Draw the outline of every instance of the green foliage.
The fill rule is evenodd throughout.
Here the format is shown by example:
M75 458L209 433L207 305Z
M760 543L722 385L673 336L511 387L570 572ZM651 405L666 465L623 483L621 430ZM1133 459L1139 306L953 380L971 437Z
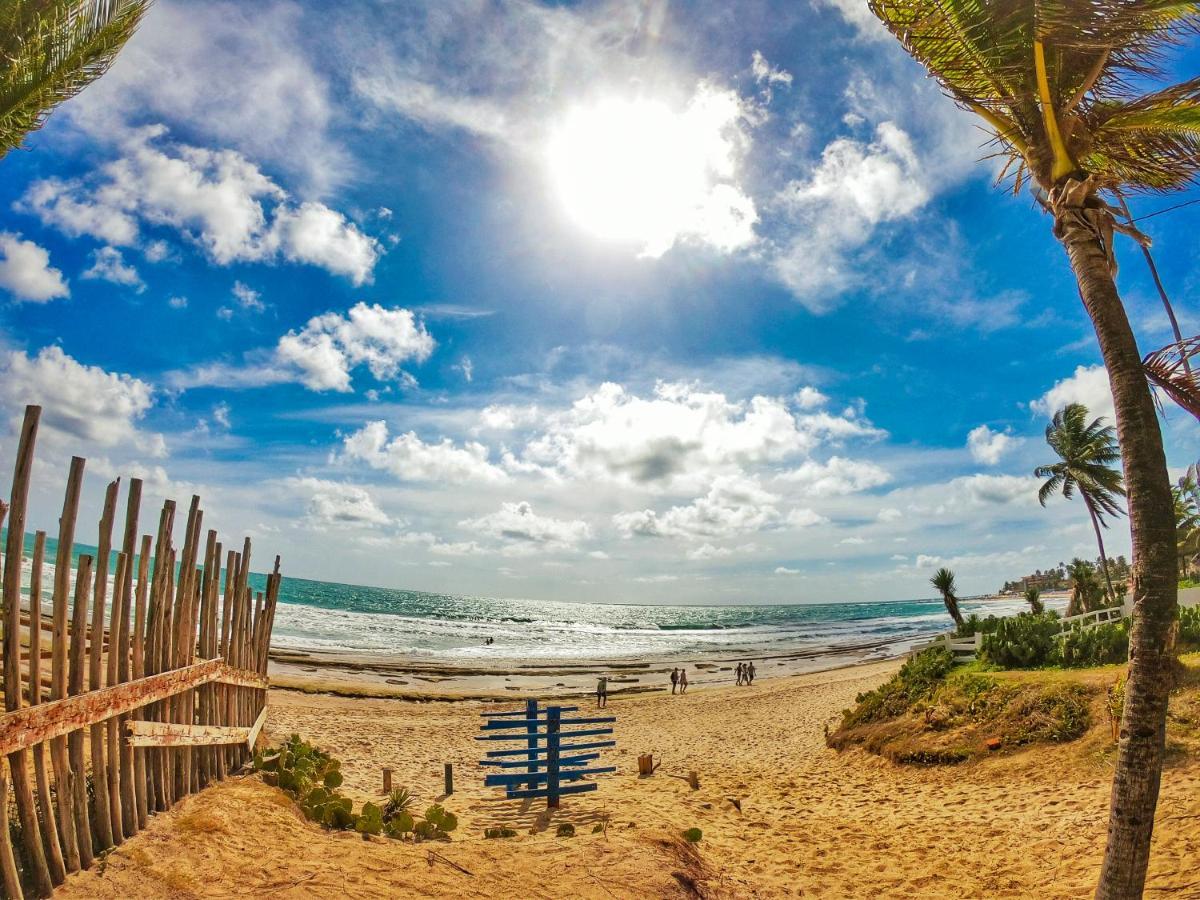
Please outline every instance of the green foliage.
M1200 606L1194 607L1180 607L1179 612L1179 620L1180 624L1177 644L1183 649L1200 649Z
M1039 614L1025 613L1002 619L993 633L984 636L980 654L983 661L1005 668L1037 668L1052 664L1057 648L1057 636L1061 626L1057 614L1051 612Z
M681 832L684 839L691 843L698 843L702 838L702 830L699 828L693 827Z
M485 829L485 838L490 839L497 839L508 838L516 836L517 832L514 830L505 826L499 826Z
M1030 611L1034 614L1040 614L1045 611L1043 603L1040 596L1040 590L1035 587L1030 587L1025 590L1024 595L1025 600L1030 604Z
M1001 619L992 614L984 618L973 612L964 621L962 625L957 627L955 633L957 637L972 637L976 632L987 634L994 632L999 626Z
M576 833L574 825L570 823L562 823L557 826L556 833L556 837L574 837Z
M843 712L842 729L849 728L861 724L886 720L901 714L915 702L930 696L950 671L954 663L953 656L945 647L935 647L924 651L904 663L899 672L883 685L871 691L859 694L856 698L856 706Z
M396 839L425 839L448 840L448 835L457 828L457 818L439 805L429 807L423 820L415 821L409 810L415 800L405 788L394 790L382 807L368 801L356 815L351 800L337 792L343 783L339 761L293 734L280 748L255 753L254 767L267 783L276 785L293 796L307 819L334 830L354 830L365 835L383 835Z
M1105 623L1086 629L1074 628L1064 634L1059 643L1059 664L1069 668L1079 668L1125 662L1128 657L1129 635L1124 621Z

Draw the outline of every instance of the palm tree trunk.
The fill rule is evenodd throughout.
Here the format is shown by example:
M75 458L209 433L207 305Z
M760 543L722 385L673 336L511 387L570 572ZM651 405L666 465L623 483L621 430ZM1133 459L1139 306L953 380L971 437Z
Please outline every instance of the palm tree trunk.
M948 612L957 626L960 627L964 625L964 620L958 605L957 598L950 594L944 595L944 602Z
M1130 662L1112 791L1106 852L1095 896L1100 900L1131 900L1142 897L1161 776L1170 672L1167 636L1176 614L1177 584L1175 577L1174 515L1169 476L1154 404L1142 367L1139 351L1110 270L1107 254L1092 217L1107 214L1060 202L1055 211L1055 231L1066 248L1085 307L1093 323L1109 378L1124 468L1133 553L1132 575L1134 612L1130 645Z
M1100 554L1102 569L1107 587L1109 604L1114 603L1116 595L1112 583L1109 571L1107 558L1102 537L1100 522L1090 497L1084 492L1083 499L1090 515L1098 543Z

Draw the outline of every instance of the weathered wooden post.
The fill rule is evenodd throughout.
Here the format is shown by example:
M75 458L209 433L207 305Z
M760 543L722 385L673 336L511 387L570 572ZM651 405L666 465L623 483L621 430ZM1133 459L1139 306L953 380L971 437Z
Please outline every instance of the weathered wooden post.
M382 786L384 796L390 796L392 789L392 781L393 769L384 767L382 770Z
M453 768L452 764L448 762L444 764L444 792L447 797L454 793Z
M527 747L529 751L529 759L528 772L531 776L526 786L530 790L535 789L538 783L534 777L537 771L537 726L538 704L536 699L526 700L526 709L525 714L527 735Z
M559 804L560 771L559 762L561 709L555 705L547 709L546 754L547 808L557 808Z

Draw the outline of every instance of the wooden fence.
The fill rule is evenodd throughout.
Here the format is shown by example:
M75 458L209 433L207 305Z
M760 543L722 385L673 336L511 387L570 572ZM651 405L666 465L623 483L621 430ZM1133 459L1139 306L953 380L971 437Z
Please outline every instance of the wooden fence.
M942 646L949 650L956 658L976 658L982 648L983 633L977 632L968 637L959 637L956 632L943 632L925 642L915 646L908 651L909 658L932 647ZM1132 616L1132 603L1127 599L1122 605L1104 608L1060 619L1060 635L1072 630L1083 630L1111 622L1119 622L1122 618Z
M148 817L245 764L266 716L267 658L280 581L278 556L264 592L253 593L248 583L251 543L226 553L222 584L222 545L212 529L203 541L200 498L192 497L182 549L173 546L175 501L164 502L154 542L148 533L138 539L142 482L130 480L119 549L112 546L120 482L114 480L106 489L95 554L72 559L85 459L72 458L59 529L48 615L43 607L46 533L35 533L27 592L22 591L27 500L41 407L29 406L19 436L10 505L0 504L0 525L8 523L2 575L4 712L0 723L0 809L0 863L5 897L47 896L72 872L92 866L95 857L146 827Z

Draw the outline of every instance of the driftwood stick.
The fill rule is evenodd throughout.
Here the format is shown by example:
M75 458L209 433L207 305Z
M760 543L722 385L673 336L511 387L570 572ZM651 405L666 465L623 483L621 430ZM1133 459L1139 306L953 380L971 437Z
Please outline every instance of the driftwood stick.
M32 748L42 838L52 882L56 887L65 881L66 872L46 762L46 745L43 741ZM30 586L30 623L29 705L35 706L41 703L43 698L41 669L42 617L42 599L46 532L36 531Z
M24 896L11 841L10 831L6 821L0 832L0 869L2 873L6 896L12 900L23 900ZM0 808L7 810L9 794L9 778L5 760L0 760ZM0 509L5 508L5 504L0 500ZM0 522L4 518L0 514Z
M119 488L119 479L108 484L99 527L99 535L94 578L91 630L89 653L89 689L94 691L103 687L102 652L104 633L104 619L107 597L108 567L111 551L113 523ZM105 727L101 722L90 728L90 755L92 766L94 813L92 824L98 848L103 851L114 845L110 796L105 758Z
M21 649L20 636L21 580L28 494L41 407L27 406L18 442L8 517L7 540L3 572L4 635L3 640L5 708L9 711L17 710L22 706ZM47 897L52 893L54 887L41 839L41 830L28 770L28 751L21 749L10 754L9 761L13 791L17 806L26 858L37 895ZM31 633L41 633L38 628L31 628Z
M138 562L138 575L133 626L130 638L131 646L131 680L143 678L145 661L144 652L146 609L149 593L149 560L151 549L151 535L143 535ZM133 748L134 788L138 828L146 828L149 806L147 798L148 789L147 780L146 751L141 748ZM141 718L139 709L131 718Z
M82 730L74 730L67 735L70 764L70 784L73 801L73 815L81 868L90 868L93 862L93 841L85 776L86 768ZM91 590L92 556L80 555L78 562L70 637L70 667L68 687L68 697L83 693L85 659L85 639L87 631L87 609Z
M85 462L81 457L74 457L71 461L59 529L52 602L52 651L50 700L58 700L67 697L68 639L68 605L71 586L71 567L75 529ZM75 826L74 803L66 739L64 735L49 742L54 778L59 832L64 854L64 862L69 872L79 871L81 865Z
M115 680L110 676L110 684L128 682L131 677L131 607L133 603L133 578L143 482L136 477L130 480L122 548L126 561L124 577L118 591L121 598L121 609L116 639L118 660ZM119 789L121 798L122 830L126 837L136 833L140 827L137 813L136 768L133 748L120 741L121 729L124 723L123 719L111 721L109 734L110 744L115 740L118 744L119 767Z

